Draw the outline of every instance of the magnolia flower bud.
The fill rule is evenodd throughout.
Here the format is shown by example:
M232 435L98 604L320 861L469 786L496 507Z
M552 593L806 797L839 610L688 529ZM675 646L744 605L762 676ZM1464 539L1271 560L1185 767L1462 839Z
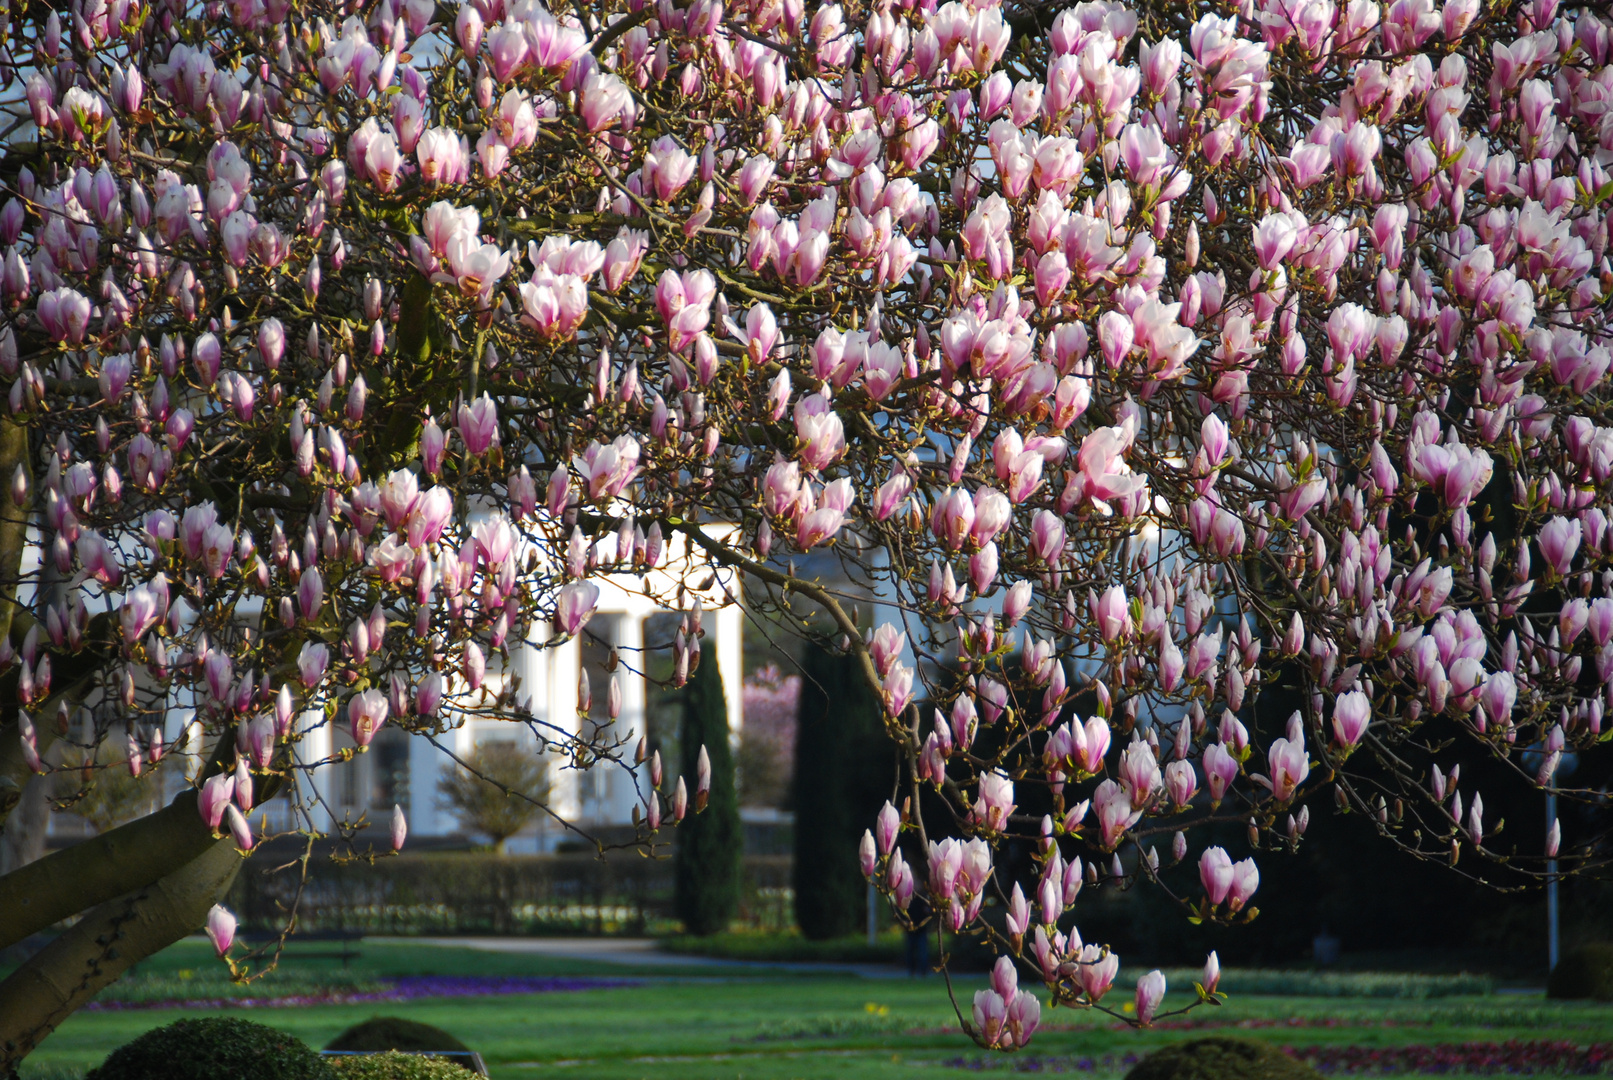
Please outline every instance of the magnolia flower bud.
M695 808L698 813L704 809L709 797L712 778L712 769L709 755L706 746L701 745L697 759L697 780L695 798Z
M21 509L27 507L31 500L31 483L26 467L20 463L13 474L10 489L10 494L13 505Z
M236 917L221 905L215 903L209 911L205 926L205 932L212 942L219 957L225 956L232 946L237 926Z
M407 821L405 815L400 806L395 804L391 818L390 835L391 847L394 852L401 851L407 835Z

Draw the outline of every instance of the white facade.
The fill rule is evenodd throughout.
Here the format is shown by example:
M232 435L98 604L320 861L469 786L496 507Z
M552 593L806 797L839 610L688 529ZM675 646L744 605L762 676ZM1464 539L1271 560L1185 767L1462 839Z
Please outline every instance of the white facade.
M535 625L527 640L511 648L509 670L487 674L487 685L498 690L505 678L516 679L515 701L531 718L492 719L472 716L436 739L442 748L464 757L481 743L508 744L509 753L538 753L535 729L573 733L600 718L609 680L597 664L610 648L618 653L622 708L609 733L626 742L625 757L646 729L645 631L651 617L677 612L692 607L698 597L702 610L702 655L717 662L723 679L731 736L736 746L742 724L743 622L738 574L689 557L682 544L669 541L662 566L648 572L608 575L593 579L601 588L599 603L583 634L551 647L549 625ZM404 804L412 838L459 835L463 828L453 814L439 806L438 779L455 763L426 736L410 735L388 724L353 761L325 763L306 774L304 784L318 793L313 808L314 825L323 829L366 812L371 822L385 822L395 801ZM551 811L578 826L628 826L648 787L648 769L606 765L582 772L571 768L565 758L550 753ZM323 713L306 713L298 760L316 763L353 744L343 725L324 723ZM564 826L543 817L506 843L506 851L547 852L572 835ZM593 719L579 714L579 675L592 659ZM270 825L289 826L291 808L282 801L271 811ZM172 721L176 737L184 724Z

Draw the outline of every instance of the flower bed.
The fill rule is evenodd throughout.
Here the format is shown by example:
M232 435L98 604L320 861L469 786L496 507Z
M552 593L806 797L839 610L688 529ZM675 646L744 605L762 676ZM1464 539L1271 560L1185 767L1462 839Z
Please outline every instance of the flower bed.
M1487 1042L1389 1047L1324 1046L1284 1047L1286 1052L1327 1074L1404 1076L1417 1075L1603 1075L1613 1072L1613 1043L1578 1044L1565 1041L1515 1040L1503 1043ZM974 1071L1003 1068L1017 1072L1062 1074L1105 1073L1126 1070L1141 1058L1135 1053L1093 1056L1024 1055L1004 1060L985 1057L958 1057L945 1062L949 1067Z
M1140 1060L1141 1056L1133 1051L1122 1054L1091 1055L1075 1056L1029 1055L1008 1059L1009 1067L1018 1072L1062 1074L1066 1073L1081 1074L1101 1073L1107 1074L1128 1070ZM1002 1067L1002 1059L980 1056L966 1058L956 1057L944 1063L950 1067L973 1071L985 1071Z
M495 996L567 992L639 985L635 980L598 978L433 976L407 976L369 983L354 983L293 988L284 993L251 995L249 987L240 987L241 994L222 992L210 996L160 997L145 993L96 1000L85 1007L90 1010L114 1010L168 1008L281 1007L405 1000L419 998Z
M1505 1043L1483 1042L1427 1046L1417 1045L1383 1048L1336 1046L1289 1049L1294 1055L1326 1073L1349 1074L1391 1074L1412 1073L1436 1075L1454 1073L1509 1075L1601 1075L1613 1070L1613 1043L1597 1043L1584 1046L1564 1041L1513 1041Z

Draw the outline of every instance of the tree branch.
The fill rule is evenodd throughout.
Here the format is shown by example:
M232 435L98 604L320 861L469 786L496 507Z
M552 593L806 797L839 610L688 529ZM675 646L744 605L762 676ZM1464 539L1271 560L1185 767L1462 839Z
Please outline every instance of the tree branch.
M193 932L203 924L210 908L226 894L244 860L229 838L211 842L203 853L154 883L132 890L98 907L0 983L0 1070L8 1069L38 1046L62 1021L133 965Z
M67 917L133 889L143 888L194 861L216 841L199 815L195 790L181 792L167 807L101 835L56 852L0 877L0 948L4 948Z
M822 607L846 636L865 676L876 695L883 699L883 685L857 624L834 597L821 586L781 572L770 566L744 557L732 548L706 535L697 523L685 521L667 522L671 528L682 533L719 562L751 574L771 584L806 597ZM910 733L899 724L886 723L886 727L897 740L916 753L918 745L909 745Z

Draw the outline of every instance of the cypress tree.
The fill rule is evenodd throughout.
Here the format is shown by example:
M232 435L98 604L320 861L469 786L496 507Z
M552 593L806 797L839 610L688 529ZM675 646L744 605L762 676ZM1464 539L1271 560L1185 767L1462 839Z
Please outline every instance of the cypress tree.
M684 689L680 745L682 774L688 784L692 810L676 830L675 873L675 910L688 933L704 936L724 931L737 912L740 888L742 840L725 698L714 650L706 650ZM693 813L698 757L702 744L709 754L712 777L708 803L702 813Z
M860 840L890 792L894 749L882 729L881 704L851 655L840 656L810 645L803 659L803 678L798 717L795 768L794 882L796 923L806 938L820 940L856 933L866 918L866 883L857 860Z

